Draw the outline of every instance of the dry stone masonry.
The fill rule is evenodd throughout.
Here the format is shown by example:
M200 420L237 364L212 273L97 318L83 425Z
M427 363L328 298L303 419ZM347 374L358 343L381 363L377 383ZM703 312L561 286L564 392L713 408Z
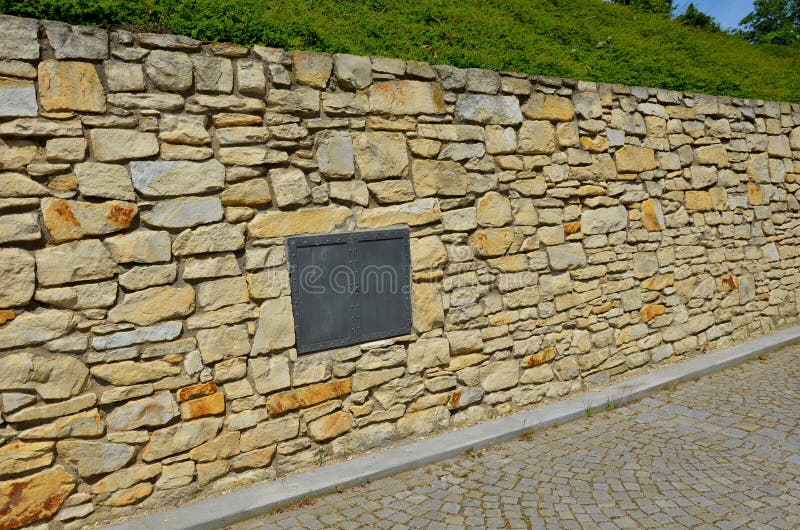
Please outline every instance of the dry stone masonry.
M394 440L485 420L571 393L634 368L691 352L718 349L796 321L800 307L800 106L459 68L406 61L199 42L187 37L102 30L0 15L0 362L0 530L40 523L76 528L311 468L328 458L358 453ZM402 226L411 227L413 334L299 357L296 351L285 242L288 236Z

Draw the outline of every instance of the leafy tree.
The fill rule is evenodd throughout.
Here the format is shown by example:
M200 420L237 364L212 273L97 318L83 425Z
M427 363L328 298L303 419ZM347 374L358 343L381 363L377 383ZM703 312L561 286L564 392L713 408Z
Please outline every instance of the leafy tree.
M690 3L683 14L679 15L675 18L676 21L684 25L696 27L708 31L719 32L721 28L714 18L697 9L693 3Z
M740 23L743 28L742 34L749 40L756 43L766 43L787 45L797 42L800 38L800 0L754 0L754 11L747 15Z
M674 9L673 0L611 0L615 3L629 6L646 12L670 15L673 9Z

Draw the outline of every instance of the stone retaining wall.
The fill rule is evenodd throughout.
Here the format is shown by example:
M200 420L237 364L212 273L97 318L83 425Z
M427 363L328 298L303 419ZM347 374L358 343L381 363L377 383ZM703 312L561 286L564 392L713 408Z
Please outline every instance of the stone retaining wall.
M0 530L40 522L77 527L300 470L399 439L484 420L570 393L631 369L690 352L717 349L796 321L800 305L799 242L800 106L707 96L402 61L200 42L184 37L107 31L0 16L0 385ZM298 357L294 341L284 238L295 234L337 232L400 225L412 228L413 335Z

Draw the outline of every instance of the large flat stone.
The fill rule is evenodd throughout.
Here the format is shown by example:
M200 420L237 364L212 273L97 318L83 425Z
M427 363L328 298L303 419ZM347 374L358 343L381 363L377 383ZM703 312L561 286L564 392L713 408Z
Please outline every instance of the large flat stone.
M390 206L360 209L357 218L358 227L377 228L394 225L406 224L410 226L424 225L442 220L442 214L437 198L427 198L425 199L418 199L413 202Z
M481 94L463 94L458 97L456 104L455 119L459 121L473 122L483 124L512 125L521 123L523 118L517 98L513 96L500 96Z
M0 528L8 530L48 519L56 513L75 487L75 480L60 464L35 474L0 483Z
M91 373L93 377L101 380L116 386L127 386L147 382L154 381L179 374L181 370L180 364L172 364L165 361L158 360L149 362L129 361L122 361L117 363L98 365L91 368Z
M240 451L245 452L261 447L269 446L278 442L295 438L299 432L299 421L297 417L286 417L260 423L254 428L244 433L241 438L240 445Z
M139 230L129 233L106 238L104 242L114 259L118 263L156 263L169 261L171 257L171 240L168 232L160 231Z
M184 105L184 98L178 94L163 93L155 92L149 92L147 93L120 93L108 94L107 101L109 105L122 108L128 110L143 110L141 109L164 111L176 111L182 109Z
M44 286L58 285L80 281L104 279L113 277L118 270L116 263L105 246L99 240L83 240L42 249L36 252L37 281Z
M44 110L51 111L59 111L106 112L106 101L105 92L94 65L87 62L48 60L40 62L38 68L38 85L40 102Z
M357 135L353 141L355 164L361 179L371 181L403 176L407 174L409 161L405 137L402 133L397 133L377 131L369 131Z
M68 309L78 310L107 307L113 305L117 296L117 281L108 281L99 283L81 284L37 290L35 297L37 301L58 307Z
M94 60L108 58L108 34L106 30L100 28L70 25L62 22L50 21L44 21L43 23L48 40L53 49L56 59L87 59Z
M84 197L98 197L128 201L136 200L136 195L131 184L131 178L126 167L113 164L101 164L97 162L86 162L75 165L75 175L78 179L78 188Z
M41 230L38 224L38 216L34 213L25 213L0 216L0 244L17 242L36 241L41 240Z
M291 384L291 378L289 366L289 361L287 355L274 355L269 357L259 357L253 358L248 361L248 373L255 383L256 390L260 393L264 394L268 394L281 389L288 388Z
M460 164L452 161L414 160L412 164L412 179L416 193L421 197L426 197L435 195L454 196L462 196L466 194L467 182L467 170Z
M187 230L178 235L173 243L173 253L177 256L181 256L212 252L234 251L244 247L244 225L232 225L225 223L220 223Z
M103 235L127 229L138 212L138 208L135 203L119 201L109 201L101 203L93 203L54 198L45 198L40 205L45 226L54 242L59 243L74 240L93 235Z
M0 328L0 350L18 347L30 346L43 343L62 336L73 329L79 320L79 316L72 312L52 309L48 309L38 313L23 313Z
M369 112L376 113L401 115L408 114L441 114L445 112L446 108L441 87L438 83L408 80L396 80L373 83L369 90Z
M319 233L330 232L351 216L350 208L330 205L325 207L311 208L290 212L268 212L257 215L248 225L248 233L251 237L264 238L282 237L306 233Z
M53 442L36 442L28 443L20 441L16 441L0 447L0 477L4 477L32 471L50 465L53 460Z
M0 373L0 390L4 391L23 390L34 390L45 399L65 399L80 393L85 385L89 373L85 365L73 356L57 354L39 355L24 352L16 354L12 354L3 358L3 369ZM0 336L4 336L8 328L7 325ZM60 314L72 314L68 312L54 311Z
M177 404L169 391L164 391L153 396L128 402L111 410L105 419L109 429L123 431L137 429L144 426L158 426L163 425L179 415L179 410Z
M97 401L96 393L86 393L64 401L31 406L10 414L5 418L12 423L21 423L61 417L75 413L91 407L95 405Z
M156 134L128 129L91 129L89 137L91 151L98 162L117 162L150 157L159 153L159 146Z
M146 326L161 321L189 315L194 311L194 289L190 286L177 287L169 286L159 286L127 294L123 300L109 312L108 317L111 322L129 322L139 325Z
M324 131L317 134L315 141L315 155L320 173L324 175L346 177L354 174L355 170L354 165L354 152L353 141L350 135L347 131ZM276 187L276 195L280 192Z
M326 53L303 51L294 51L291 53L292 65L292 72L297 83L310 86L316 88L324 88L326 85L331 73L333 62L332 56Z
M153 326L144 327L131 331L125 331L107 335L93 337L92 342L92 347L96 350L105 350L124 347L143 343L160 342L175 339L182 333L182 324L179 322L171 322Z
M35 262L33 256L23 249L4 248L0 250L0 308L6 308L26 305L31 300L35 287Z
M581 231L586 234L600 234L622 230L626 228L628 224L628 213L625 207L621 205L616 207L604 208L599 208L583 211L581 215Z
M290 297L286 296L266 301L261 305L261 311L251 349L251 355L274 352L294 346L295 340L294 322Z
M150 226L161 228L190 228L195 226L217 222L222 220L224 214L222 204L218 197L181 197L157 202L152 210L141 215L144 223Z
M215 160L200 163L181 161L135 161L130 164L132 182L135 189L145 197L170 197L206 193L222 190L225 183L225 168L221 163Z
M161 90L165 91L180 92L186 91L190 89L192 85L193 75L193 65L189 56L183 53L161 50L153 50L148 55L145 61L145 67L148 78Z
M342 396L349 394L351 391L351 383L349 379L340 379L316 384L271 395L267 400L267 408L270 413L274 415L297 409L311 406Z
M0 77L0 117L36 116L38 113L38 104L36 98L36 93L34 83L30 81Z
M223 418L203 418L189 422L185 422L153 432L149 443L142 453L142 461L151 462L176 454L185 452L208 441L217 435L223 424Z
M82 477L89 477L112 472L122 468L134 458L135 448L127 444L104 442L69 440L57 442L56 448L59 455L63 460L76 468L78 473Z
M567 98L551 94L535 93L528 100L521 108L522 113L527 119L536 120L561 121L567 122L572 120L575 114L575 110L572 101Z
M17 17L4 15L0 15L0 33L3 37L0 41L0 59L39 60L39 46L38 35L39 21L34 19Z

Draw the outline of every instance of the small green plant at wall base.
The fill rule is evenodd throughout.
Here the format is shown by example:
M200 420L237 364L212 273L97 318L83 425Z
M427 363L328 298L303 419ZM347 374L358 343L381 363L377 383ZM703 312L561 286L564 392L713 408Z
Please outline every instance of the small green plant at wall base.
M530 432L525 433L524 437L525 441L530 442L532 442L534 439L534 434L532 431L528 431Z
M606 407L606 411L610 411L614 410L615 406L615 404L613 400L609 397L607 400Z
M585 415L588 419L589 418L593 415L593 409L591 404L590 403L586 403L585 406Z

